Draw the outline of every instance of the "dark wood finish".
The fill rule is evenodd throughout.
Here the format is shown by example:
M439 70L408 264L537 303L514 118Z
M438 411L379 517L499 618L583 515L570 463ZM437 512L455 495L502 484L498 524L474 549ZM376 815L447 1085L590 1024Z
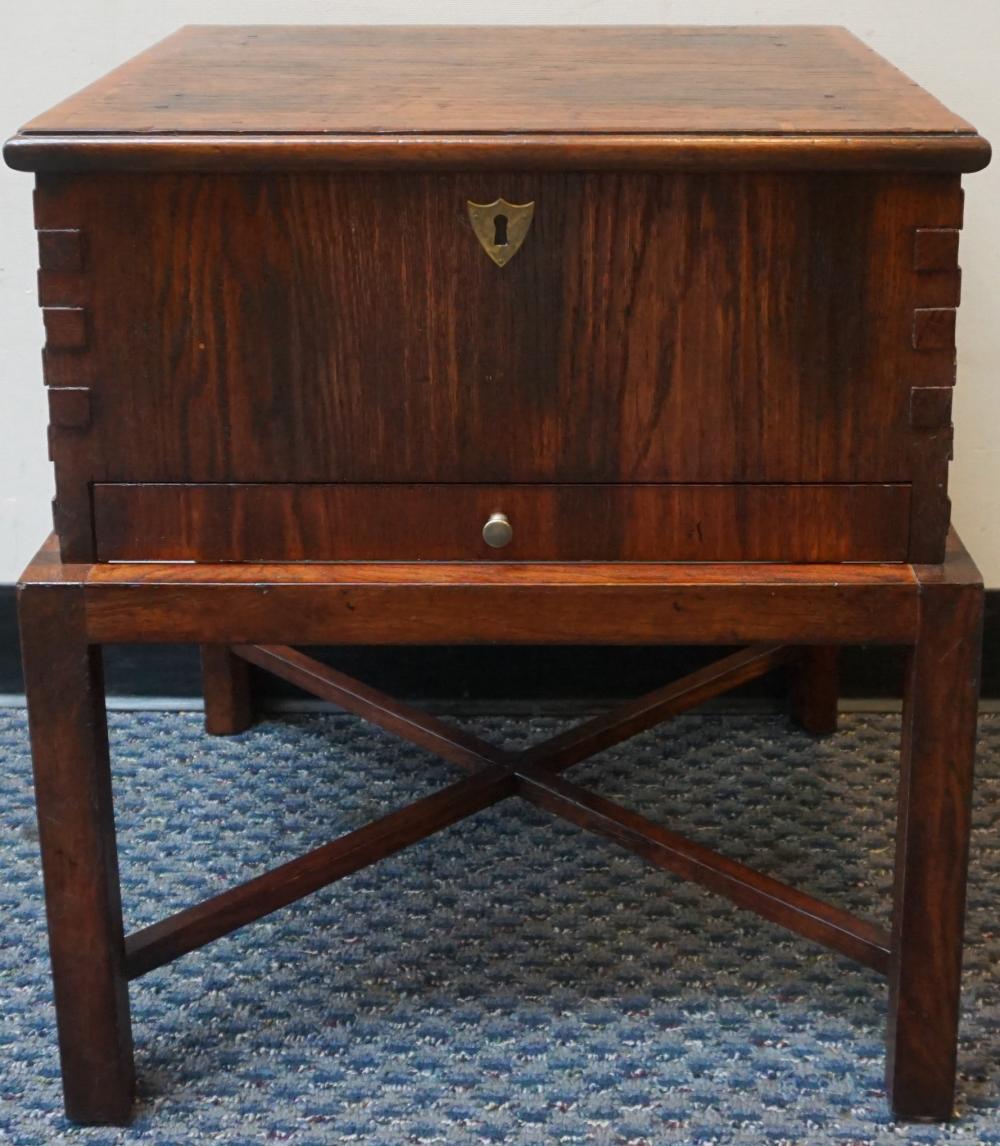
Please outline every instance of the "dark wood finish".
M76 229L38 230L39 260L39 267L42 272L78 272L83 270L84 258L82 233Z
M466 561L786 561L905 560L909 543L909 485L502 485L340 485L94 485L95 522L98 560L292 561L391 560ZM511 543L497 551L482 536L483 525L494 512L505 512L514 528Z
M518 790L530 799L578 823L627 840L657 862L710 887L792 929L849 954L884 972L887 967L887 937L875 927L652 825L574 785L548 784L548 776L749 678L760 675L799 654L792 648L747 649L661 690L537 746L516 753L498 749L349 678L292 649L237 646L234 653L368 719L374 723L475 773L473 778L438 793L253 880L128 937L126 944L129 977L139 976L385 856ZM615 831L608 828L610 818L620 825Z
M159 136L135 135L16 135L4 145L4 160L12 169L42 173L75 172L239 172L265 170L296 171L474 170L483 171L638 171L879 171L976 172L989 165L991 146L976 134L905 133L842 137L834 135L687 134L641 135L614 133L507 134L315 135L204 134Z
M954 538L945 566L916 567L921 599L920 627L908 666L904 703L889 1012L887 1086L895 1112L902 1118L949 1119L953 1111L966 883L981 647L983 592L980 575Z
M808 938L818 941L891 976L888 1080L898 1116L948 1117L952 1095L979 631L983 590L956 537L946 566L586 565L319 565L251 566L62 564L52 538L26 573L21 589L47 879L54 912L65 880L90 880L71 913L83 935L97 937L97 964L77 967L62 914L53 925L53 952L63 1045L85 1065L128 1034L123 976L138 976L515 792L581 826L596 831ZM546 621L534 639L566 639L590 615L611 616L615 641L637 639L615 600L655 628L676 617L706 625L701 640L757 639L765 614L786 620L795 605L800 632L811 615L812 645L829 646L834 640L895 641L914 645L906 704L893 934L696 844L555 775L580 760L749 678L803 656L802 648L752 647L519 754L495 748L287 648L243 647L242 633L263 623L257 600L266 600L269 620L329 637L319 618L354 617L369 589L379 589L379 612L360 610L362 622L397 626L411 640L418 615L424 640L453 642L468 615L504 615L494 639L523 640L526 603ZM210 638L234 655L277 673L474 772L470 778L122 941L103 716L95 705L98 678L89 641L181 638L192 615L207 629L211 597L216 619ZM124 1083L114 1092L115 1110L73 1092L89 1068L73 1064L66 1077L69 1108L86 1119L124 1119ZM79 1022L79 996L59 993L62 966L68 983L97 972L102 994L83 996L96 1011L96 1041ZM831 649L806 652L816 712L831 695ZM64 809L83 836L69 874L63 864L63 820L45 820L46 808ZM39 659L59 634L59 672ZM63 735L73 735L68 770L55 750ZM443 607L454 590L472 593L451 610ZM547 601L523 596L539 589L555 592ZM849 637L842 622L854 617Z
M55 350L82 350L86 348L87 340L86 314L83 308L68 306L43 308L43 315L47 348Z
M957 229L921 228L916 233L914 251L914 268L919 271L952 271L958 266L959 233Z
M267 26L186 27L24 127L27 134L102 133L347 133L367 135L572 132L813 134L847 136L872 133L974 134L975 130L843 29L826 27L656 27L421 27Z
M661 688L581 723L537 745L525 749L518 757L519 767L542 767L547 772L560 772L595 754L675 717L770 671L797 655L790 646L766 646L746 649L715 662Z
M914 561L933 563L943 560L945 543L951 515L951 503L948 494L948 466L953 454L953 427L949 424L942 428L924 431L915 435L913 452L915 472L911 501L910 558Z
M342 674L291 648L236 645L233 652L239 657L359 716L374 724L423 748L458 766L471 770L505 762L506 754L487 745L483 741Z
M791 706L793 719L807 731L815 735L831 734L837 730L839 693L838 684L838 672L839 650L836 646L810 646L801 650L801 657L792 670Z
M508 768L496 767L466 778L241 885L129 936L126 945L128 976L134 978L241 927L365 867L512 795L516 784Z
M374 563L366 565L102 565L89 567L85 589L91 633L100 641L337 644L459 644L498 641L514 644L738 644L744 641L767 643L908 643L917 629L917 606L911 569L905 565L490 565L452 564L398 565Z
M910 419L911 426L915 429L933 431L950 430L953 386L928 386L926 387L915 387L911 390Z
M347 677L292 649L237 646L233 653L361 716L376 724L489 780L514 779L529 788L529 798L565 815L560 799L572 793L575 805L597 800L605 817L612 815L630 823L629 838L649 840L664 866L687 873L698 880L800 932L857 956L877 969L886 970L887 938L878 929L682 839L647 825L625 811L572 785L554 790L539 778L567 767L798 655L798 650L778 647L744 650L652 694L524 751L513 753L496 748ZM434 815L428 816L429 800L449 804L455 786L373 825L132 936L127 941L130 975L139 975L244 924L386 854L381 845L388 823L404 825L430 824L430 831L440 826ZM575 822L582 822L578 806L568 816Z
M917 229L960 227L963 200L952 175L744 174L311 174L43 177L36 196L36 219L42 230L79 228L88 241L85 273L43 272L45 302L86 322L86 348L50 344L44 361L48 385L92 388L95 412L87 426L52 441L66 560L95 558L88 482L171 483L901 483L923 491L910 513L910 534L941 547L948 517L939 450L910 419L912 388L953 384L954 351L914 347L914 330L957 304L958 270L917 271L913 252ZM537 202L533 226L522 249L502 271L485 258L465 215L465 200L489 201L501 191L513 200ZM817 530L875 529L893 515L864 512L788 512L786 559L815 558ZM863 536L849 559L898 560L901 525L876 553ZM754 558L731 544L726 552L699 546L695 559ZM104 520L103 530L127 531L129 522ZM231 551L226 556L247 561L255 550Z
M85 387L62 387L48 389L48 401L51 427L56 431L67 429L86 429L90 423L92 409L90 389Z
M246 730L254 720L251 674L246 660L236 657L226 645L202 645L201 650L202 678L205 707L205 729L209 735L234 735Z
M357 681L296 650L290 648L239 645L232 650L237 656L291 683L425 749L462 768L473 770L501 763L539 766L558 773L590 756L760 676L798 655L792 647L778 646L742 650L670 684L580 724L516 755L506 752Z
M916 229L912 262L916 273L913 323L911 342L915 352L910 399L910 424L913 431L912 446L913 474L909 555L911 561L923 563L943 562L951 508L947 492L948 466L952 456L951 391L955 382L955 310L960 300L961 274L958 264L958 232L954 228L930 227Z
M29 125L7 148L10 163L42 169L36 197L48 385L92 392L86 421L53 423L57 524L65 560L155 558L178 546L174 530L137 528L120 490L100 529L120 549L96 548L90 490L94 483L472 483L897 484L911 487L905 560L940 561L948 522L949 430L913 417L912 393L953 384L962 170L985 165L990 149L977 133L840 28L187 28ZM701 492L691 487L670 520L691 546L640 554L611 537L582 555L659 559L893 560L899 557L904 515L871 509L775 511L788 520L779 553L698 537ZM482 255L464 205L503 196L537 204L528 240L502 272ZM194 557L245 561L264 554L257 532L289 541L271 560L332 556L258 524L254 506L215 536L192 539ZM374 548L372 558L418 556ZM303 490L293 500L336 496Z
M124 962L124 943L100 652L88 644L81 586L29 584L21 589L18 600L51 960L66 1111L74 1121L91 1124L123 1124L129 1121L134 1089L133 1051Z
M951 176L747 175L452 175L169 176L43 179L35 202L39 225L81 225L102 273L91 277L91 343L86 356L49 354L49 382L98 387L101 406L92 433L102 463L93 480L138 482L619 482L906 482L912 479L909 388L953 379L948 361L911 347L914 310L935 301L936 277L913 270L915 228L961 223L959 181ZM501 192L513 201L536 201L535 219L523 248L502 271L485 258L465 215L466 199L489 201Z
M67 1106L82 1121L125 1119L133 1083L125 982L514 792L891 976L888 1083L899 1115L947 1117L952 1094L981 588L959 547L945 560L963 172L986 165L990 147L974 130L840 28L239 28L187 28L28 125L4 150L11 166L38 171L35 205L59 555L51 542L24 578L26 662ZM207 725L230 733L250 721L248 662L273 671L474 772L467 780L127 939L122 934L97 643L190 640L205 647ZM906 704L895 915L891 942L880 929L711 852L555 776L578 760L793 657L802 658L796 716L815 732L835 721L834 645L858 642L913 645ZM288 644L484 642L759 644L521 754L503 752L321 665ZM502 269L483 253L466 206L498 199L534 206L526 241ZM511 516L515 538L504 552L486 551L479 530L493 511Z
M954 351L955 347L956 313L955 308L925 308L914 311L913 344L915 350L941 350Z
M519 770L519 794L534 804L630 848L658 866L708 888L770 920L884 973L888 971L890 952L888 935L884 930L733 861L664 828L600 796L540 769Z
M91 340L94 333L89 309L91 300L91 277L84 233L73 224L39 227L39 257L38 292L43 311L47 343L42 355L50 408L49 454L55 466L56 494L53 504L53 518L64 554L91 557L95 551L90 483L99 469L96 439L92 432L94 367Z

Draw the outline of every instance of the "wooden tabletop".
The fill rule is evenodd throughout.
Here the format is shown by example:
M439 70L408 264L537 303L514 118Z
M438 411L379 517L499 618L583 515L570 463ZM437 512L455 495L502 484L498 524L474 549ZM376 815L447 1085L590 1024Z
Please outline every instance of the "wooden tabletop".
M972 128L844 29L827 27L679 27L189 26L26 125L25 132L308 132L571 131L856 133L861 132L968 132Z
M256 142L262 163L285 158L311 140L307 161L367 156L414 159L419 148L422 162L489 161L517 142L520 155L530 167L547 146L572 144L581 163L603 154L611 167L644 151L653 164L682 154L686 146L716 147L745 161L750 140L764 138L786 153L789 142L810 141L822 149L886 156L890 140L909 155L933 154L939 161L925 164L973 169L988 162L989 148L968 124L841 27L533 26L189 26L181 30L27 124L7 150L8 163L31 169L57 159L100 166L105 157L149 143L186 150L187 162L214 161Z

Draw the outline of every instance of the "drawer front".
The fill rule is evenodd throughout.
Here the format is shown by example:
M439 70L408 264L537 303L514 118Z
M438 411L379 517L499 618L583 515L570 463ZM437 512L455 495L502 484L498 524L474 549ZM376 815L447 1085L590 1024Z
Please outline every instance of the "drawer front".
M907 551L910 487L903 484L863 485L406 485L368 484L264 485L214 484L191 485L98 483L94 488L98 560L237 561L435 560L444 561L903 561Z

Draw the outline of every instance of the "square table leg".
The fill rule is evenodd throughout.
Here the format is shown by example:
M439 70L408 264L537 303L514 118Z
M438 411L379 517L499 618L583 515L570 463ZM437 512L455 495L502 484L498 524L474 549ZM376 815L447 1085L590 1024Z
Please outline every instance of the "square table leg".
M943 567L914 567L921 582L920 613L917 641L910 654L904 698L896 856L886 1080L893 1111L901 1119L947 1120L953 1112L972 780L975 748L984 593L975 568L962 553Z
M793 719L806 731L815 735L833 734L837 729L839 693L839 681L838 666L840 650L835 646L808 646L803 648L801 659L789 669L792 676L791 711Z
M211 735L234 735L244 731L252 725L254 718L251 673L251 667L246 661L234 655L227 645L201 645L202 678L205 709L205 731Z
M124 940L100 649L87 643L81 585L24 585L18 598L55 1002L66 1112L76 1123L125 1124L130 1120L134 1089L133 1049L124 956Z

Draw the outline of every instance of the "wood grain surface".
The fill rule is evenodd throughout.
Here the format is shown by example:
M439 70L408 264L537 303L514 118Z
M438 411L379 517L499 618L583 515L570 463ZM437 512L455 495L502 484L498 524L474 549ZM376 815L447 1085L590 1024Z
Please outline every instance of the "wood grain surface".
M917 641L909 654L904 693L894 896L887 1046L886 1086L895 1114L904 1119L947 1120L953 1114L966 890L981 662L984 595L981 575L955 534L951 533L944 564L913 567L920 589L920 623Z
M142 974L511 795L520 795L762 915L890 975L887 1087L897 1118L944 1120L952 1111L982 605L982 579L953 533L944 565L575 564L491 566L468 564L350 565L62 564L52 537L22 577L19 595L67 1113L75 1120L104 1123L128 1121L134 1082L125 978ZM531 642L797 642L818 647L872 641L912 645L904 706L894 915L891 933L733 861L554 775L575 761L686 707L699 696L797 656L794 648L755 647L514 756L445 726L289 648L239 647L274 642L275 634L304 643L518 641ZM368 716L376 723L481 772L265 874L123 939L100 666L94 643L126 641L212 642ZM828 701L832 653L814 654Z
M67 1111L79 1121L125 1121L135 1085L125 981L516 792L890 975L888 1087L897 1116L944 1119L952 1112L982 587L957 539L944 557L962 198L957 173L986 165L990 147L973 129L841 28L186 28L28 125L4 150L10 166L40 171L35 198L59 537L67 559L174 557L176 564L61 564L51 541L21 581L22 630ZM812 646L798 715L815 730L832 725L836 693L832 645L910 644L892 936L688 842L551 774L582 747L565 736L516 772L505 762L123 941L98 644L120 641L203 644L211 725L233 732L252 716L246 670L234 671L232 647L297 644L790 644ZM260 663L469 761L494 753L285 648L239 650ZM470 230L466 202L534 202L533 227L509 266L494 267ZM585 729L590 748L680 702L668 688ZM498 561L479 536L490 512L508 512L516 538Z
M972 127L843 29L813 26L699 27L667 26L590 27L192 26L183 29L25 126L25 132L359 132L735 132L812 133L970 132Z
M226 645L202 645L201 650L202 680L205 708L205 731L211 735L237 735L253 723L253 690L249 668L246 662L235 656Z
M101 654L88 640L82 585L30 582L21 585L18 601L39 832L65 1106L71 1120L88 1124L124 1124L129 1121L135 1088L134 1057L125 968L124 938Z
M777 561L906 560L909 531L909 485L557 485L340 485L94 485L95 528L99 560L258 561L420 560L433 561ZM493 513L505 513L514 531L504 548L491 548L482 537L483 526Z
M53 535L21 578L24 585L83 585L89 639L96 642L183 642L226 644L460 644L493 641L511 644L737 644L742 642L906 644L917 632L919 605L914 570L909 564L617 563L474 564L465 562L288 564L129 563L63 564Z
M560 511L559 530L530 528L521 558L941 560L950 512L947 491L962 201L958 170L989 158L985 141L843 30L826 28L186 29L103 81L16 140L78 170L38 175L36 207L56 488L55 519L68 561L110 553L139 558L135 517L105 490L99 531L91 493L109 484L610 484L910 486L906 551L896 508L861 525L838 511L784 510L787 545L776 553L751 509L745 545L728 512L707 514L695 503L661 515L629 511L598 547ZM347 552L338 539L311 540L324 518L303 517L308 543L261 549L262 525L240 518L208 540L182 512L191 547L178 551L178 521L146 527L147 557L199 555L206 559L415 556L392 547L378 513ZM484 256L465 206L502 198L535 206L527 241L503 269ZM422 533L428 558L473 556L437 522ZM693 530L698 544L658 549L656 528L675 536ZM637 549L627 535L641 517L654 540ZM473 49L494 37L497 51L485 65ZM694 528L715 520L711 545ZM740 508L745 494L715 495Z
M914 270L915 229L959 227L962 195L955 175L737 174L258 175L45 176L35 197L39 227L82 227L88 250L87 349L46 352L48 384L94 387L92 425L65 442L82 457L90 442L98 481L194 482L455 481L906 482L913 476L910 387L954 381L954 350L913 348L914 310L956 305L958 272ZM502 269L487 259L470 227L466 201L489 202L499 196L536 204L531 230L519 253Z
M3 159L12 169L39 172L117 172L359 171L499 170L540 171L662 170L683 171L928 171L977 172L989 164L992 148L980 135L965 133L899 133L839 135L718 134L552 133L469 133L457 134L213 134L209 133L143 134L19 134L6 141Z

